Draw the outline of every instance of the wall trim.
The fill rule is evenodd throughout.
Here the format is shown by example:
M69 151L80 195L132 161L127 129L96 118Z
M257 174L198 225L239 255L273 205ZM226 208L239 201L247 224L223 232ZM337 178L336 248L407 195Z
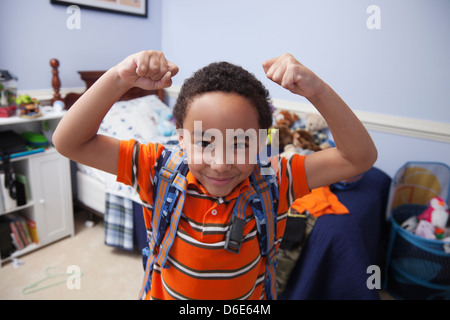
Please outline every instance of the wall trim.
M384 114L380 114L371 112L354 110L354 112L367 129L385 133L401 135L435 141L450 143L450 124L448 123L426 120ZM293 111L304 117L308 112L317 112L313 105L308 103L291 101L279 99L271 99L275 108ZM167 97L176 98L181 87L172 85L170 88L165 89Z
M20 90L18 91L18 95L22 95L27 94L34 98L35 98L40 101L44 104L48 103L53 97L54 92L53 89L40 89L36 90ZM85 87L77 87L75 88L61 88L60 90L60 94L63 98L66 94L73 92L74 93L79 93L79 94L83 93L86 89Z
M450 143L450 124L448 123L426 120L375 113L371 112L354 110L355 113L368 130L372 130L385 133L394 134L442 142ZM276 108L294 111L301 116L305 116L308 112L317 112L313 106L308 103L291 101L279 99L272 99L273 104ZM25 90L17 92L20 94L28 94L45 103L49 101L53 98L53 89L43 89L41 90ZM181 86L174 85L169 88L165 89L165 93L168 98L176 99L179 93ZM69 92L83 93L85 88L77 87L79 88L62 88L60 91L61 96L65 96Z

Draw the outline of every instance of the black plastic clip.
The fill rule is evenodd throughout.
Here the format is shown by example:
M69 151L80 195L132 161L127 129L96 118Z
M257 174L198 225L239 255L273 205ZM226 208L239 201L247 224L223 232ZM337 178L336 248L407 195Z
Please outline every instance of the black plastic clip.
M245 224L245 220L237 218L233 214L230 227L226 235L226 240L224 248L234 253L239 253L242 241L243 241L243 231Z

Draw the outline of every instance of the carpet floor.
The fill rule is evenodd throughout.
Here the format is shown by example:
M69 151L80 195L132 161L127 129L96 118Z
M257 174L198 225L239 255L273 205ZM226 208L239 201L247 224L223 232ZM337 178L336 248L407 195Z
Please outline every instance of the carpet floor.
M85 222L89 219L86 212L80 211L75 213L75 236L66 238L20 257L17 264L10 260L0 267L0 300L23 300L27 299L40 300L137 300L144 273L140 252L130 252L105 245L104 240L104 229L103 222L98 220L93 227L86 227Z

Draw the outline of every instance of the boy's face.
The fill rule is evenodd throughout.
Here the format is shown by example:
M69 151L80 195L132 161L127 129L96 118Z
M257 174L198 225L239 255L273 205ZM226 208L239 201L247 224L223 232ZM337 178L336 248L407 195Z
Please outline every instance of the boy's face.
M250 176L256 163L256 156L259 151L259 142L264 143L263 139L259 139L259 131L258 116L254 106L244 97L234 93L210 92L197 96L189 106L183 124L183 129L178 130L178 137L181 148L186 151L188 159L190 171L211 195L218 197L227 196L239 184Z

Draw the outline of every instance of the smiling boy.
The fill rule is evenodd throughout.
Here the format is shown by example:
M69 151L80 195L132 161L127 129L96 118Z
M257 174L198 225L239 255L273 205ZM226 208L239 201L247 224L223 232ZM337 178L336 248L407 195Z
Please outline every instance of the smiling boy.
M186 175L187 194L179 222L165 264L155 264L152 270L148 264L141 299L263 299L271 296L267 293L267 257L261 254L258 242L257 227L252 209L248 206L241 213L244 217L242 245L237 253L226 250L226 237L231 225L235 207L241 196L254 188L248 179L255 169L257 155L266 144L259 134L230 136L227 131L250 133L268 129L272 122L268 92L255 77L242 68L228 63L214 63L198 71L184 83L174 109L179 144L187 160L189 170ZM76 161L117 175L118 181L135 186L144 205L143 213L147 229L152 240L153 190L156 164L164 151L164 146L150 143L145 146L134 140L122 141L97 134L101 121L116 100L131 87L138 86L148 90L169 87L179 68L167 60L161 52L145 51L131 56L106 72L70 109L60 123L53 137L53 142L60 153ZM306 97L326 119L337 146L306 156L295 155L288 160L276 156L271 160L276 173L277 193L276 233L273 250L277 250L284 231L287 211L291 203L311 190L362 173L371 167L376 159L376 149L367 131L349 108L328 85L288 53L262 63L267 77L293 93Z

